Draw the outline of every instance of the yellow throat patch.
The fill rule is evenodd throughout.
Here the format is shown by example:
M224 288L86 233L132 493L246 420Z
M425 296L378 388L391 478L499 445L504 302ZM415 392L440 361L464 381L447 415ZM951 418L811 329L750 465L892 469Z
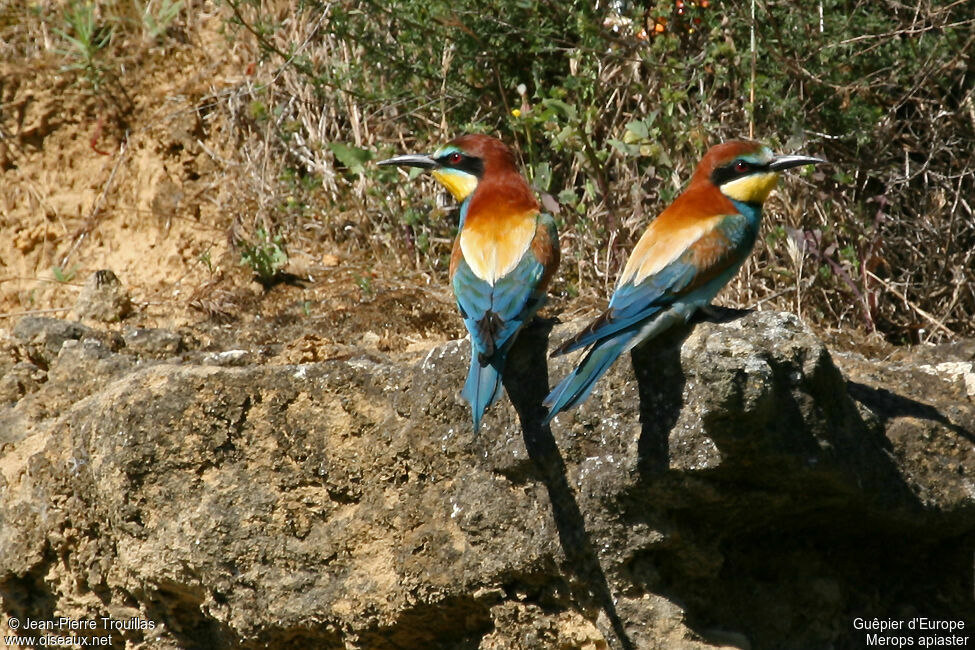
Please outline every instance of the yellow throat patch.
M473 193L478 183L478 179L473 175L453 169L438 169L431 172L434 178L446 188L458 201L462 201Z
M763 204L776 185L779 177L777 171L758 174L754 174L724 183L719 189L726 196L738 202Z

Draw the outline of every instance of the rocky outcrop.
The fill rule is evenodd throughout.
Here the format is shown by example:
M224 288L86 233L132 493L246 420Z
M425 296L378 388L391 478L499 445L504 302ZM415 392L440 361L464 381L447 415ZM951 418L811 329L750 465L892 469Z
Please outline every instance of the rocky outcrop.
M111 335L62 321L32 318L17 325L5 346L0 417L0 600L5 618L44 621L62 616L99 622L136 621L111 633L115 648L686 648L861 648L866 642L854 619L951 619L972 626L972 550L975 543L975 406L966 386L975 348L928 352L929 360L880 361L831 352L791 315L757 312L678 331L618 362L585 405L540 427L545 387L568 369L572 359L547 360L545 351L574 328L539 324L524 334L512 352L505 399L489 411L479 437L471 434L468 409L458 396L469 354L466 341L450 342L407 364L366 349L336 360L294 365L195 351L176 334L157 331Z

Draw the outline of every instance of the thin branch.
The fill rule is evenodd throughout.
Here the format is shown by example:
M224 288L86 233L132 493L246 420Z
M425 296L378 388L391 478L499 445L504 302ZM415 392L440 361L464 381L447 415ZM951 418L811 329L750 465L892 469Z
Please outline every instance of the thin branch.
M957 334L950 329L934 316L909 300L906 295L898 290L894 286L870 271L866 271L867 275L881 284L893 293L920 316L927 320L952 337Z
M59 308L55 308L32 310L18 312L0 313L0 319L24 316L29 316L42 314L64 312L71 311L74 307L63 307Z
M60 266L65 267L69 259L94 226L95 220L104 203L106 197L118 170L126 156L127 151L128 133L120 146L120 151L119 155L107 181L103 187L100 195L93 206L92 210L85 222L85 226L74 236L74 240L72 246L62 259Z

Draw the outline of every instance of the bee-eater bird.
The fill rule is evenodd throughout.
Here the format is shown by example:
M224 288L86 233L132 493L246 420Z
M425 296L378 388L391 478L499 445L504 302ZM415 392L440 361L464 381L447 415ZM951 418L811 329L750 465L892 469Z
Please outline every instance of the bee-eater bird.
M823 162L818 158L790 155L775 155L766 147L752 141L733 141L711 147L698 166L687 189L651 223L634 248L620 276L607 310L588 326L553 352L554 356L589 346L579 365L555 387L543 403L550 409L546 421L585 400L598 380L622 353L659 334L677 323L687 321L697 309L708 305L722 287L736 274L756 242L763 203L774 188L782 171L793 167Z
M500 397L506 357L520 330L544 303L547 287L559 263L558 233L552 217L540 211L537 199L526 181L519 172L512 151L498 139L483 135L466 135L454 139L431 155L400 155L377 164L426 168L460 203L460 222L449 265L449 278L463 319L471 339L471 364L462 395L471 405L474 431L478 432L484 411Z

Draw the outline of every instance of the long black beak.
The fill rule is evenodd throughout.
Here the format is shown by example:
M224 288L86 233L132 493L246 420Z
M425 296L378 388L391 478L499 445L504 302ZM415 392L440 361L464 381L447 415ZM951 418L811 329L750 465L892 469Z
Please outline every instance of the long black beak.
M769 165L769 169L776 172L799 166L826 162L825 160L813 157L794 155L776 155Z
M386 160L380 161L376 164L381 166L386 165L393 165L411 167L417 167L427 169L434 169L440 167L439 163L429 156L420 154L404 154Z

